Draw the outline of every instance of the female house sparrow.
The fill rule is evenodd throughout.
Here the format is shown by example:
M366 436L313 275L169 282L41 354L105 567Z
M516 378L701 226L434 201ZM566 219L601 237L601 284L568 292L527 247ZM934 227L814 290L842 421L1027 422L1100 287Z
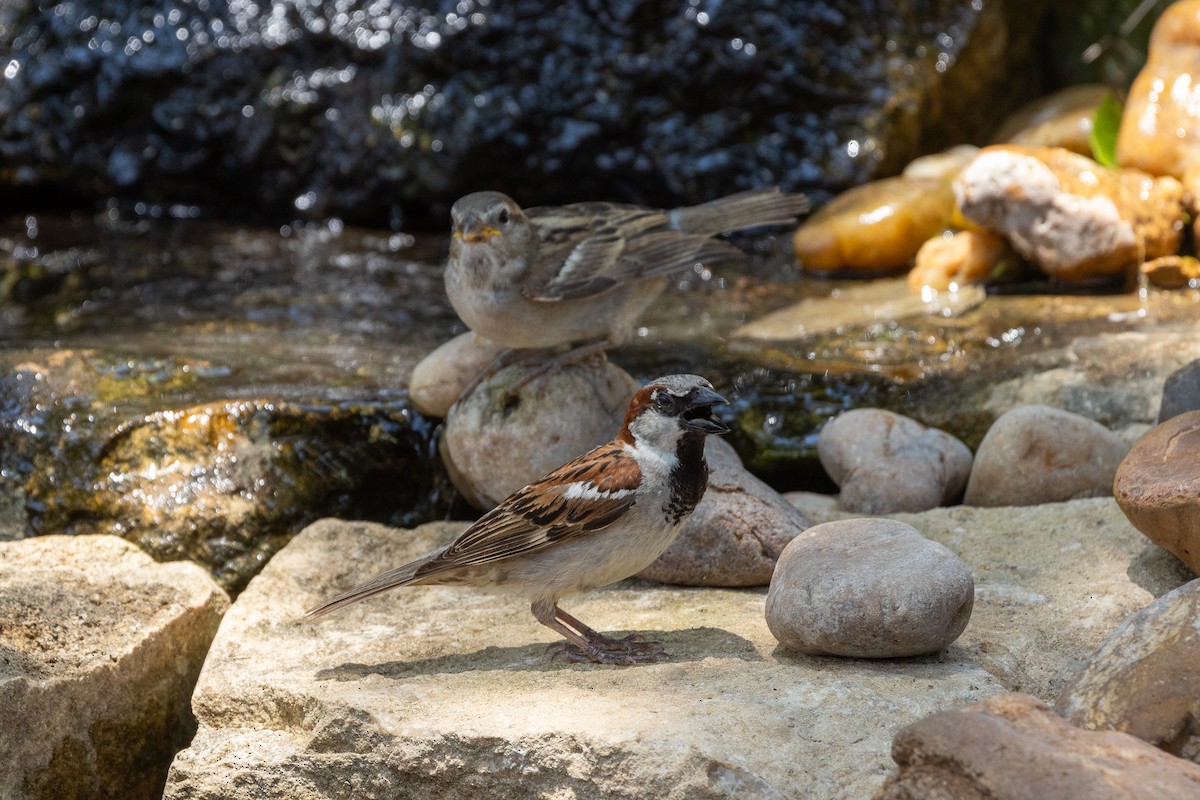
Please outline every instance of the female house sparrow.
M726 402L705 379L692 375L672 375L656 379L635 394L620 432L612 442L596 448L514 493L464 531L452 544L381 575L308 611L309 616L321 615L400 585L462 585L493 588L529 597L534 618L569 640L562 650L569 659L621 665L653 660L661 650L656 643L606 637L558 608L560 597L620 580L643 570L667 548L706 490L708 473L704 452L705 434L729 432L727 426L712 415L712 405Z
M546 348L570 344L617 345L629 336L633 322L665 288L668 276L703 262L739 256L740 250L712 236L759 226L790 224L809 207L804 195L786 195L773 188L739 193L698 206L662 210L599 202L524 209L500 192L477 192L459 199L452 208L453 237L444 279L449 300L459 316L474 333L510 348Z

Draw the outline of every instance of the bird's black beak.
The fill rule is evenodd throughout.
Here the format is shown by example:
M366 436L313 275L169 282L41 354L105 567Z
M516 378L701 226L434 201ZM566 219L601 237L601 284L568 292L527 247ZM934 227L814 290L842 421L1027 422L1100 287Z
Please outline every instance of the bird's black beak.
M687 402L687 407L682 416L683 424L685 428L709 434L723 434L729 432L729 427L712 413L712 406L718 404L727 404L727 400L712 389L701 387L689 396Z
M453 232L453 237L472 244L486 242L494 236L500 235L500 231L485 224L482 218L474 213L468 213L462 220L460 226Z

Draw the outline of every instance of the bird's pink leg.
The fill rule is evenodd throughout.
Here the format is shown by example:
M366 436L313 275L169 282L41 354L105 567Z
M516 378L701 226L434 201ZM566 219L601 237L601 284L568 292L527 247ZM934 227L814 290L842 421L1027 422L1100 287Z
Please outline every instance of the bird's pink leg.
M663 652L660 643L643 641L635 634L619 639L607 637L586 625L553 604L535 602L531 608L538 621L562 635L571 644L558 645L560 654L569 661L578 662L589 661L599 663L626 665L654 662Z

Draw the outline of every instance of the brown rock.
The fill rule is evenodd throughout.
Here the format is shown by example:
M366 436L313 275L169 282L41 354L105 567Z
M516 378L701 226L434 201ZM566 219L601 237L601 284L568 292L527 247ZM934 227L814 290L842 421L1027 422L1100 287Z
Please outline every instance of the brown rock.
M512 403L505 397L510 387L538 363L522 364L506 368L487 379L467 398L452 407L447 415L441 445L443 459L454 483L473 506L488 510L513 492L593 448L612 439L620 430L629 402L639 385L627 372L608 362L592 361L569 365L545 378L537 378L523 386Z
M172 756L188 742L194 724L190 708L191 693L207 651L230 601L201 568L185 561L161 564L119 537L103 536L47 536L0 544L0 765L0 798L122 798L158 800Z
M909 263L923 243L948 225L954 212L954 200L949 178L919 178L896 177L866 184L852 189L840 195L806 221L796 232L793 238L795 257L805 269L820 272L880 273L894 271Z
M1200 574L1200 411L1190 411L1174 417L1150 430L1131 449L1117 470L1113 486L1114 494L1122 510L1137 529L1181 560L1195 573Z
M1195 101L1195 76L1200 73L1200 1L1188 0L1167 5L1154 27L1149 44L1146 63L1133 82L1128 93L1117 141L1117 160L1122 166L1133 167L1155 175L1169 175L1182 179L1186 171L1200 161L1200 112Z
M914 420L882 409L856 409L839 415L823 427L818 442L818 453L824 469L842 489L838 504L842 509L858 513L881 514L899 511L921 511L951 502L960 495L971 471L972 454L965 444L944 431L928 428Z
M1063 149L1002 145L985 148L954 182L954 190L963 215L980 226L1005 236L1019 254L1035 263L1048 274L1061 280L1078 281L1112 274L1141 261L1176 253L1182 236L1182 185L1172 177L1155 178L1138 170L1114 170Z
M1200 766L1165 753L1126 733L1085 731L1069 725L1036 698L1013 692L952 711L939 712L900 730L893 743L892 756L899 768L876 796L876 800L1121 800L1193 800L1200 795Z
M770 582L778 558L788 544L810 525L805 515L773 489L746 470L732 447L722 439L709 437L706 444L706 457L710 470L708 489L675 541L654 563L640 573L639 577L670 584L731 587L764 586Z
M1115 730L1128 733L1174 754L1200 763L1200 580L1193 580L1141 609L1114 631L1061 693L1055 710L1070 722L1083 728Z
M964 504L978 506L1029 505L1111 494L1113 476L1128 447L1119 436L1102 425L1080 415L1046 406L1028 405L1011 409L995 421L979 445L964 497Z
M980 282L996 274L1011 272L1019 260L1004 238L988 232L961 231L949 236L935 236L923 244L917 254L914 268L908 273L907 280L910 293L920 294L927 289L944 291L973 282Z

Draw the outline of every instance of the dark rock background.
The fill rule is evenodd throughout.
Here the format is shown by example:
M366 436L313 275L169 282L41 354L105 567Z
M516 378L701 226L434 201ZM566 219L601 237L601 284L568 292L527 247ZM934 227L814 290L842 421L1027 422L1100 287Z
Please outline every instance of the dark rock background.
M169 213L276 219L337 217L364 224L440 224L448 204L467 191L498 186L527 204L605 197L659 204L696 202L764 183L822 194L891 173L922 152L984 137L1005 113L1040 90L1036 51L1045 3L914 0L902 2L747 0L660 2L636 0L385 3L351 0L89 2L13 0L0 6L0 52L8 53L0 82L0 182L11 210L96 202L114 196L160 205Z

